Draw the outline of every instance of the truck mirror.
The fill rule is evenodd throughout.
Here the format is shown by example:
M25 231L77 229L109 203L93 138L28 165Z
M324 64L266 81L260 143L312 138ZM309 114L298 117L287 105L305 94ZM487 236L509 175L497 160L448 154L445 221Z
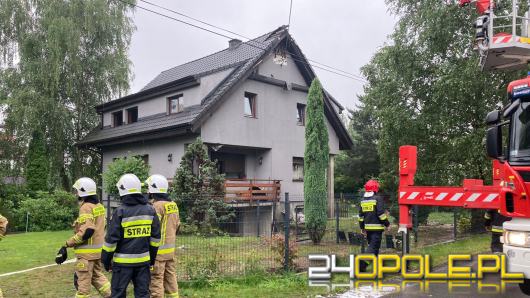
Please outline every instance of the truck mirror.
M500 120L500 112L499 110L495 110L488 113L486 119L486 124L489 125L493 125L498 124L498 123Z
M487 154L490 158L497 159L502 156L502 127L500 126L493 126L495 127L490 127L487 131L486 144L486 148Z

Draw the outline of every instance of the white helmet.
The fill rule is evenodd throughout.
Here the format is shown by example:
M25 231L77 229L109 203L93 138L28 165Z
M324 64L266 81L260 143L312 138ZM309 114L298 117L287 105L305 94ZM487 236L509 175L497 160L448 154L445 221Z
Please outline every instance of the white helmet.
M168 182L167 180L164 176L157 174L151 176L145 181L148 186L148 193L167 193L168 189Z
M91 178L85 177L83 177L79 179L74 183L73 188L76 189L78 197L85 197L89 196L96 195L97 190L96 183Z
M141 194L141 188L142 184L137 176L133 174L125 174L121 176L116 185L119 191L119 196L124 196L128 194Z

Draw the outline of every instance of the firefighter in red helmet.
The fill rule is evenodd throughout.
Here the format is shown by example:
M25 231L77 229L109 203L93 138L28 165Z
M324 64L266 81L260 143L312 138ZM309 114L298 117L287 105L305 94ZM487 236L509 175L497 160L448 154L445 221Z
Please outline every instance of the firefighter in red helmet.
M385 209L383 199L379 196L377 194L379 190L379 183L375 180L369 180L365 185L365 191L359 207L359 221L361 232L365 235L368 242L368 246L367 253L371 254L378 255L381 244L383 231L388 229L390 224L387 217L387 213ZM361 265L361 271L365 271L367 264L363 262Z

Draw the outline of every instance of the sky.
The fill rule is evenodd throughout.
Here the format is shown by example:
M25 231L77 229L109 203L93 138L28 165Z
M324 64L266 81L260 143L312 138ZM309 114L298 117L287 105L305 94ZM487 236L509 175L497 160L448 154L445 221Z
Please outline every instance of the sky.
M307 58L360 76L360 68L369 62L374 53L387 42L388 35L392 33L396 20L389 12L383 0L293 0L290 28L291 34ZM136 29L133 35L129 52L132 63L133 78L130 93L137 92L163 70L200 58L228 47L228 39L151 13L137 8L133 16ZM148 0L153 3L168 8L248 37L253 38L273 30L289 21L289 0L195 0L191 1L177 0ZM363 83L359 81L314 68L324 87L346 108L355 108L358 95L363 93ZM138 5L202 26L207 27L193 21L149 5L141 0L137 0Z

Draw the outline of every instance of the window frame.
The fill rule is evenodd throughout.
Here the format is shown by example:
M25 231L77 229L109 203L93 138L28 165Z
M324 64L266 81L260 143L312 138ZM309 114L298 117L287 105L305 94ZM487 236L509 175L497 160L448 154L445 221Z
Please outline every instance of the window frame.
M306 122L306 104L298 103L297 104L297 125L301 126L305 126ZM300 120L301 117L301 122ZM303 113L300 113L301 112Z
M244 103L243 113L244 117L251 118L257 118L257 94L249 92L245 92L244 95L244 100L243 105ZM251 111L251 114L247 114L245 110L246 108L246 102L247 98L250 102L249 103Z
M136 107L133 107L126 109L127 117L127 124L129 124L133 123L138 122L139 117L138 116L138 106L134 106ZM136 113L136 119L135 121L131 121L131 111L135 111Z
M303 182L304 180L304 169L305 171L304 162L304 158L302 157L293 157L292 160L293 172L293 176L292 181L295 182ZM300 165L302 169L301 173L302 175L303 176L299 177L296 176L297 172L298 169L294 168L298 166L298 168Z
M185 108L184 105L184 101L183 103L184 98L183 93L172 96L168 97L167 98L167 115L176 114L183 112ZM172 102L173 100L177 100L177 107L178 111L174 112L172 110ZM181 106L181 110L180 108Z
M123 121L123 110L119 110L111 113L112 121L112 127L116 127L121 126L124 124ZM116 118L119 114L120 115L121 121L118 125L116 119Z

